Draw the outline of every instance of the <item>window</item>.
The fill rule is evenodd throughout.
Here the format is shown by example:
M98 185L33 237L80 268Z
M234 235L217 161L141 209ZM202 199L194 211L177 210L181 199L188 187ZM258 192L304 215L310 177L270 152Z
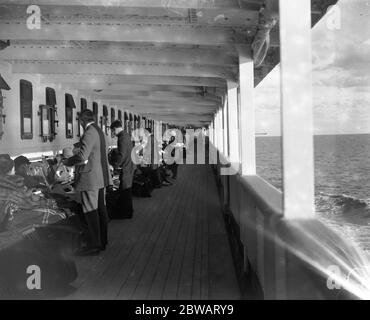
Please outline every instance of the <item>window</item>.
M4 106L3 101L4 99L2 95L2 91L1 90L9 90L11 89L4 79L0 74L0 141L4 132L3 127L4 123L5 125L5 120L6 116L4 113Z
M106 105L103 105L103 116L101 118L101 128L105 133L107 136L108 132L108 124L107 126L108 120L108 109Z
M81 111L85 111L83 110L87 109L87 103L86 99L82 98L80 100L80 107Z
M21 139L33 139L33 119L32 114L33 108L32 110L33 94L32 83L28 81L24 80L20 80L20 102L21 124Z
M133 118L131 112L129 115L128 122L128 126L127 124L128 129L128 133L132 134L131 133L133 130Z
M49 122L48 137L50 141L53 141L57 133L56 134L56 129L55 124L58 124L58 121L56 120L57 116L56 103L57 105L55 91L53 88L47 87L45 92L46 100L46 106L51 110L48 110L48 117L47 117ZM39 113L41 117L41 121L44 121L43 117L41 107ZM42 136L45 131L42 130L41 134ZM41 125L41 129L44 129L42 127Z
M111 122L112 124L115 120L115 109L113 108L111 108Z
M138 116L134 115L134 124L133 128L135 131L137 127L136 126L137 121L137 117Z
M87 109L87 103L86 99L82 98L80 100L80 110L81 112L86 109ZM81 137L81 123L79 117L76 118L78 119L76 119L78 123L78 132L77 136L80 137ZM79 113L76 114L79 116Z
M4 132L3 125L5 122L5 115L3 113L4 106L3 105L3 95L2 97L1 88L0 91L0 139L1 139Z
M54 112L53 108L47 105L40 105L38 114L40 118L40 136L43 142L47 142L48 138L51 142L52 141L54 137L52 133L51 125L51 121L52 115Z
M95 123L98 124L98 104L95 102L93 102L93 111L95 118Z
M122 123L122 111L120 110L118 110L118 118Z
M65 113L66 133L66 138L69 139L73 138L73 109L75 109L76 108L73 97L71 94L65 94Z
M124 112L124 130L127 132L129 132L129 117L127 113L128 112Z

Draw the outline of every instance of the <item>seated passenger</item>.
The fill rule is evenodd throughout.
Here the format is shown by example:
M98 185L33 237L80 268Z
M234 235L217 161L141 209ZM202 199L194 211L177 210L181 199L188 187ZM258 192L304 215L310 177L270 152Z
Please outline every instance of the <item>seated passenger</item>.
M72 148L67 147L63 149L62 154L58 163L55 174L56 174L55 179L59 182L63 184L67 183L72 181L74 176L74 167L68 167L63 164L64 160L68 159L74 155L73 152Z
M43 187L47 186L46 179L42 176L37 175L33 176L29 175L29 172L28 167L31 163L28 158L27 158L23 156L19 156L14 160L15 174L20 176L24 178L24 185L28 188Z
M55 212L58 216L61 212L57 209L55 201L49 199L45 199L37 195L31 192L33 191L25 189L24 180L21 176L13 175L13 169L14 163L9 155L0 155L0 231L4 231L10 222L14 223L14 215L16 212L24 210L29 212L36 210L39 212L32 215L34 216L46 213L47 217L41 218L46 224L51 213L53 216ZM27 220L29 216L20 215L17 220Z

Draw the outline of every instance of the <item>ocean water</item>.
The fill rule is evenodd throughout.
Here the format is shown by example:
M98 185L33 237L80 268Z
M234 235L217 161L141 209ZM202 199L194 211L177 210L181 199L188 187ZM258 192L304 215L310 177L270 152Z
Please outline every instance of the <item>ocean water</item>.
M346 237L349 241L353 241L366 251L370 252L370 134L362 135L331 135L314 137L315 175L315 205L317 218ZM281 149L281 137L258 137L256 142L257 164L257 173L276 187L282 190Z

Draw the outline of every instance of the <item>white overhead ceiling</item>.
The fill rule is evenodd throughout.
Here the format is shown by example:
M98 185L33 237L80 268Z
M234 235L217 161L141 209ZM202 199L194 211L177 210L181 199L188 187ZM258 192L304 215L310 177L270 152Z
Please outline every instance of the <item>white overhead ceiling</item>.
M0 52L0 60L11 63L13 73L30 73L41 74L41 82L61 84L66 87L77 89L81 93L155 119L175 124L199 126L211 121L213 113L220 107L226 88L226 80L236 82L238 77L238 49L248 51L260 24L260 12L265 2L277 2L273 0L82 0L36 0L31 3L40 6L42 16L41 29L28 30L26 25L28 0L0 0L0 40L10 40L10 46ZM264 62L255 72L255 85L279 62L278 24L271 32L271 47ZM335 0L313 0L314 23Z

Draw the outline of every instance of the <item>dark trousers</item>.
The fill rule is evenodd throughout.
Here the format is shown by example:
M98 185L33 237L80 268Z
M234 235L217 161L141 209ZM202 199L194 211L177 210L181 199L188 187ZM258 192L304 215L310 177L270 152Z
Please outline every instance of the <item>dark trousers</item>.
M132 218L133 214L132 190L132 188L129 188L123 189L120 185L119 191L118 189L119 194L116 205L116 217L117 219L124 218Z
M172 172L173 178L175 179L177 178L178 164L176 163L174 163L168 166L168 167Z
M156 187L160 186L162 182L161 176L160 173L159 168L144 167L140 167L140 169L144 175L150 179L153 186Z
M81 191L81 199L84 216L86 221L88 230L89 240L88 246L95 248L101 248L106 246L108 242L108 216L106 207L105 202L105 188L91 191Z
M105 195L105 188L103 188L99 190L98 209L99 220L101 237L102 246L105 247L108 243L108 225L109 219L107 210L106 206Z

